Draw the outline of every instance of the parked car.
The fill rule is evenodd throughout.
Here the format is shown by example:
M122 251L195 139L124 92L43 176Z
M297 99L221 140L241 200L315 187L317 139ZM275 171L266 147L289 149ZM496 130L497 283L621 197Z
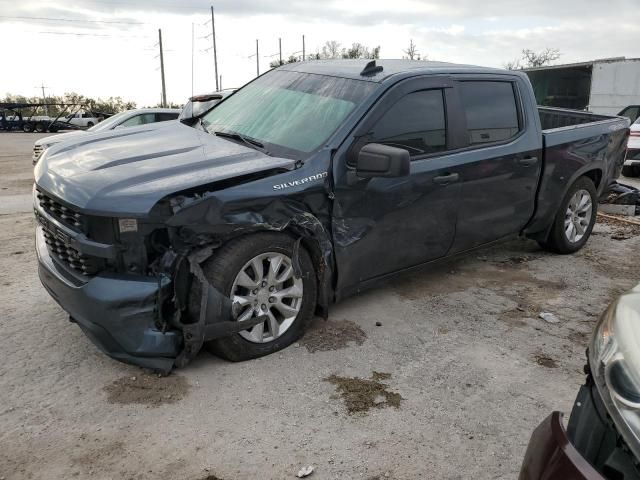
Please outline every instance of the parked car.
M116 114L86 130L78 130L46 137L36 140L33 150L33 163L36 164L44 151L48 148L55 144L72 140L78 140L86 138L87 133L93 134L112 130L120 128L163 122L177 119L181 111L180 109L151 108L153 109L138 109L130 110Z
M624 165L622 172L623 175L629 177L635 177L640 176L640 119L636 119L630 128L630 135L628 141Z
M65 117L66 122L76 126L81 127L90 128L102 121L92 113L84 112L78 112Z
M537 240L545 249L564 254L578 251L587 242L596 218L597 198L622 165L629 122L625 119L559 109L537 108L530 82L522 72L432 62L351 60L303 62L271 70L234 93L191 126L172 121L152 131L104 132L71 146L59 145L46 150L35 169L35 210L39 225L36 236L40 277L45 288L102 350L120 360L163 371L188 363L205 344L220 356L237 362L281 350L301 336L315 312L326 318L330 304L399 273L519 235Z
M533 434L526 452L520 475L521 480L638 480L640 476L640 284L619 298L603 314L594 332L587 354L586 382L580 389L565 431L561 412L555 412L543 421Z
M184 106L180 115L179 120L187 122L199 118L205 114L221 101L236 91L238 89L227 89L217 92L193 96L189 100Z

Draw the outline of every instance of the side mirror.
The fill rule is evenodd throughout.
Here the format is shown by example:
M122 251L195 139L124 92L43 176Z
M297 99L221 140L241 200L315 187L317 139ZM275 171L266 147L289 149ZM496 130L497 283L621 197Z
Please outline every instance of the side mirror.
M356 175L361 178L386 177L398 177L410 175L410 156L408 150L381 144L371 143L365 145L360 151L357 158L356 169Z

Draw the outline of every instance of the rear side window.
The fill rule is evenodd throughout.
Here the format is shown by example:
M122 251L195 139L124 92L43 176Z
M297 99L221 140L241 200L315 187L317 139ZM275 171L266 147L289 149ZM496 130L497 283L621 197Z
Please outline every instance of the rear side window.
M515 93L512 83L496 81L467 81L460 83L460 89L462 105L465 112L470 145L477 145L505 141L517 135L520 129L518 112Z
M444 103L442 90L427 90L410 93L403 97L388 110L378 121L373 129L372 142L379 143L407 150L412 157L439 152L446 150L446 127Z

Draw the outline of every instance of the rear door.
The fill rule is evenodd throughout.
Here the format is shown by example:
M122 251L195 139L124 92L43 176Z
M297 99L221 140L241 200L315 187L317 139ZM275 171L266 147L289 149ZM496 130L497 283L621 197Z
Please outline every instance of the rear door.
M347 294L362 282L434 259L445 256L451 247L454 237L460 187L456 166L448 154L457 148L460 138L457 118L448 113L456 110L458 103L451 79L440 77L427 77L407 80L392 88L377 103L334 157L334 184L333 236L338 268L338 290ZM357 153L367 143L380 143L408 150L411 159L410 174L404 177L359 179L354 167Z
M450 253L457 253L519 232L529 221L535 210L536 190L542 166L542 139L536 118L537 110L527 95L526 84L516 77L498 75L492 76L485 75L476 77L470 76L459 77L456 87L459 93L461 108L460 116L464 124L466 145L456 156L462 183L458 205L456 237Z

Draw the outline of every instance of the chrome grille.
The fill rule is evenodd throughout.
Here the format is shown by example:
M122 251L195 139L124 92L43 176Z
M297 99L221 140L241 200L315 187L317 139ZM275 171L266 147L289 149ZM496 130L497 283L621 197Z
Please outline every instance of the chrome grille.
M66 241L57 236L43 227L44 238L50 253L58 260L74 270L78 271L84 275L92 275L98 273L103 266L104 262L101 258L84 255L73 247Z
M76 231L86 233L86 219L84 215L75 211L70 208L65 206L58 202L48 195L38 189L36 194L40 207L47 213L68 227Z

